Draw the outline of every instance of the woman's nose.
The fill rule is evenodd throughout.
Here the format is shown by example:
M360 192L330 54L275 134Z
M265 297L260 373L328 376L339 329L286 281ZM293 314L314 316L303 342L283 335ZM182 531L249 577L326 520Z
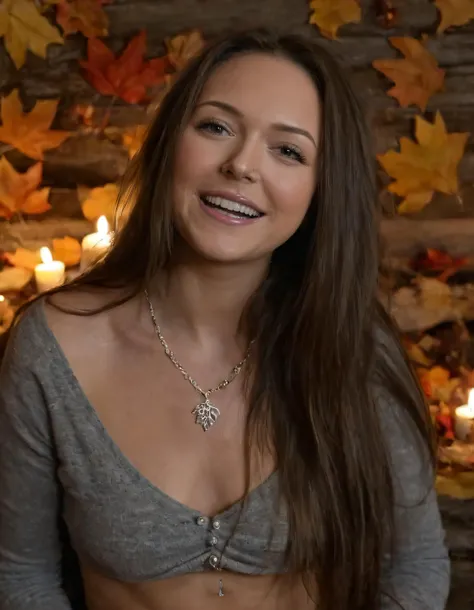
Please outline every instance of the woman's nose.
M258 143L254 141L247 141L240 145L238 149L233 151L231 155L224 162L221 167L221 171L226 177L240 181L245 180L250 182L254 182L258 181L260 174L260 165L261 159Z

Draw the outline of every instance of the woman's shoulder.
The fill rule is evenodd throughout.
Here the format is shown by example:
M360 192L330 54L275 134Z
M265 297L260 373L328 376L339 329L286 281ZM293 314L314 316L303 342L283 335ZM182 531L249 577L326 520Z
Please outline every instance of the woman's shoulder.
M62 347L74 346L85 342L94 335L98 325L103 324L106 313L97 316L91 315L94 311L99 310L110 300L110 296L103 291L92 292L80 289L61 292L48 297L42 296L27 304L18 316L8 334L7 342L3 358L3 362L26 368L37 370L51 364L61 355Z

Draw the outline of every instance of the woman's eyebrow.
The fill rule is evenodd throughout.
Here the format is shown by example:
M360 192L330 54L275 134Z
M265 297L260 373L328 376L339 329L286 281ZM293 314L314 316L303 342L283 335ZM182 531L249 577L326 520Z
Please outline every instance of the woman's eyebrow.
M301 135L309 139L317 149L316 141L313 136L306 130L293 125L282 123L273 123L270 128L279 131ZM230 104L217 100L207 100L196 105L197 108L207 105L219 108L234 115L239 118L243 118L243 113Z

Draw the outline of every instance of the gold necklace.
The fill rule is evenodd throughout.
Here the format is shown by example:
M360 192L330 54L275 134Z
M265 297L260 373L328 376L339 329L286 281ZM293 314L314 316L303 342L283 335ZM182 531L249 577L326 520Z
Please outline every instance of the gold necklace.
M201 426L204 431L208 431L216 422L220 415L220 411L209 399L210 395L227 387L238 375L249 358L251 348L253 340L249 345L246 355L231 371L228 376L215 387L207 390L203 390L194 379L190 376L179 362L163 337L160 327L157 322L153 306L147 290L145 290L145 295L148 305L155 332L160 342L164 349L166 355L187 381L203 396L204 400L194 407L192 414L195 415L195 423Z

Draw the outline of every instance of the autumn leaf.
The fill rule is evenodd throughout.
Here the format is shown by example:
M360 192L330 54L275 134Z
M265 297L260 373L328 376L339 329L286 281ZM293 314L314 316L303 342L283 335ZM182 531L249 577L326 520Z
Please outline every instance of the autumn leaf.
M64 0L57 5L56 20L61 27L66 36L73 33L80 32L88 38L99 37L108 35L109 20L102 7L100 0Z
M100 216L104 215L111 222L114 218L117 207L117 202L119 193L119 189L116 184L110 183L102 187L97 187L89 190L84 188L78 189L79 198L84 216L90 221L95 222Z
M410 359L414 364L419 365L425 366L429 366L433 363L426 355L422 348L418 344L410 342L405 345L405 349Z
M441 15L441 20L437 30L438 33L442 32L448 28L454 26L461 26L467 24L472 19L474 19L474 4L473 0L435 0L435 3Z
M440 112L437 112L434 124L430 123L419 116L415 117L416 124L415 132L417 143L405 137L400 138L400 153L393 150L377 156L380 163L389 176L395 179L388 187L389 191L405 198L398 209L399 214L413 213L421 210L430 202L435 191L447 194L456 194L459 189L457 174L458 165L463 156L469 133L447 133L445 124Z
M357 0L310 0L310 7L312 11L309 22L317 25L324 36L332 39L336 38L338 30L341 26L351 22L359 22L361 19L361 9Z
M124 145L127 149L130 159L137 153L143 143L145 135L147 128L145 125L139 125L135 127L128 129L124 132L122 136L122 140Z
M411 267L416 271L423 270L443 270L454 267L461 267L467 263L467 257L454 257L447 252L432 248L427 248L424 252L417 256L411 263Z
M27 269L19 267L8 267L0 271L0 293L3 293L11 291L21 291L29 282L32 278L33 272Z
M470 471L458 472L455 476L447 477L439 474L436 478L436 490L439 495L443 495L465 500L470 499L474 499L474 472Z
M4 156L0 160L0 216L9 219L17 213L32 214L40 214L45 212L51 208L48 199L50 188L37 189L42 179L42 163L37 163L29 168L24 174L17 173L13 167Z
M419 254L411 263L411 267L416 271L438 271L443 273L436 279L439 281L445 281L458 270L467 264L469 258L465 257L454 257L446 252L431 248L427 248L425 252Z
M160 84L165 80L166 71L169 66L167 58L158 58L147 61L143 60L146 49L146 34L144 30L131 40L120 57L116 58L113 53L106 45L96 38L89 38L87 48L88 60L79 62L85 71L86 78L101 94L119 97L129 103L138 103L147 98L147 89L152 86Z
M0 126L0 141L11 145L30 157L39 160L43 160L43 151L57 147L70 136L71 132L49 129L56 113L58 101L54 100L38 101L29 114L24 112L16 89L11 94L2 100L1 111L2 126Z
M178 70L183 69L192 58L199 54L204 47L204 40L201 34L198 30L194 30L188 33L178 35L172 38L166 39L165 42L170 63Z
M36 265L42 262L39 251L34 251L24 248L18 248L14 253L6 252L4 256L8 263L13 266L34 271Z
M67 236L63 238L53 239L52 241L53 247L52 252L54 260L62 261L66 267L74 266L79 264L81 256L81 245L77 239Z
M414 103L423 111L425 110L429 99L434 93L442 89L444 83L445 71L439 68L436 60L429 52L422 43L411 37L392 37L388 39L393 46L404 54L405 59L381 59L373 61L373 67L395 83L394 87L388 91L388 94L397 99L402 107L406 107Z
M4 0L0 5L0 37L4 37L5 46L16 67L21 68L25 62L27 49L45 59L47 46L52 43L62 44L64 42L58 30L48 22L46 18L42 16L35 4L29 0Z
M427 395L436 400L442 401L444 403L449 403L455 389L459 387L460 383L460 378L451 378L450 373L448 370L440 366L435 366L420 373L419 374L421 383Z

